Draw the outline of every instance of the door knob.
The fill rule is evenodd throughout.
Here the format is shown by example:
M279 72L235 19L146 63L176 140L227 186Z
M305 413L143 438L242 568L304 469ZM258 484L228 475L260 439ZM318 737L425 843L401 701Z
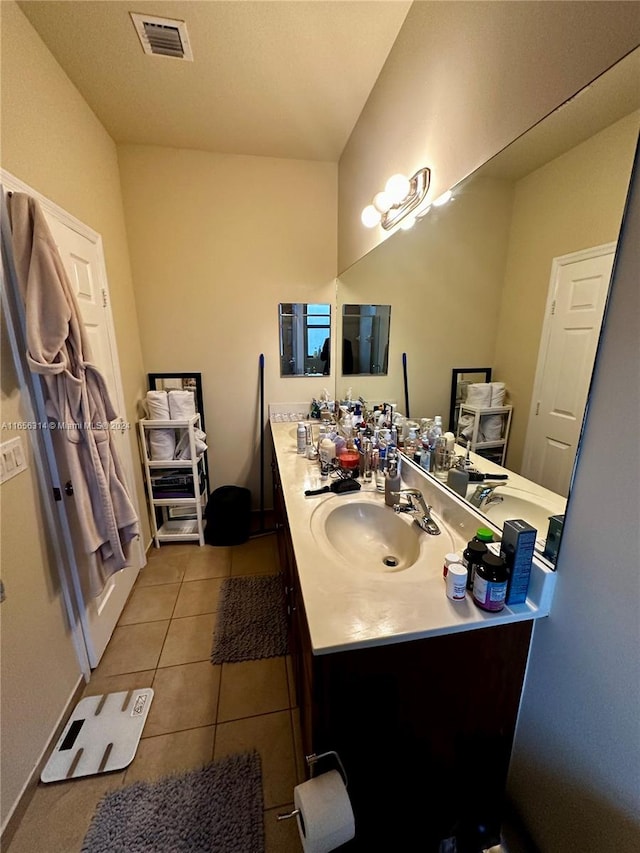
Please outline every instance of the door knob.
M64 487L65 494L68 496L73 496L74 492L73 487L71 480L70 480L68 481L67 481Z

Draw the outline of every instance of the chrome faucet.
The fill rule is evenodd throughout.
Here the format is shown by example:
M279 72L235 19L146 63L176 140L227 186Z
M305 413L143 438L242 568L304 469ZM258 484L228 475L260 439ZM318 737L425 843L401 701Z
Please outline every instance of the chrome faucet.
M392 492L393 496L399 497L406 496L407 500L406 503L399 502L393 506L396 513L407 512L415 513L414 523L425 532L431 535L439 535L441 532L437 524L430 514L432 507L426 503L421 491L416 489L409 488L400 490L396 492Z
M499 486L504 484L504 481L491 483L486 481L482 484L477 486L473 494L468 501L474 506L480 509L484 509L494 503L499 503L503 501L503 496L495 493L495 491Z

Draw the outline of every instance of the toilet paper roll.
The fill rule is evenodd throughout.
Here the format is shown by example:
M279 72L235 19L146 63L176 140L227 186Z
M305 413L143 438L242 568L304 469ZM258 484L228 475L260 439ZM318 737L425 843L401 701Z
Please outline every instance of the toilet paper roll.
M337 771L333 770L310 779L294 788L294 805L301 812L297 817L298 827L304 853L329 853L355 836L355 821L349 797L341 776Z

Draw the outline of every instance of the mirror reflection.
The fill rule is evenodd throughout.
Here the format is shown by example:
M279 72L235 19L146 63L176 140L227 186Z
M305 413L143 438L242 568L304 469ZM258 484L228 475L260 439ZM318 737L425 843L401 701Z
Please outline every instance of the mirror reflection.
M295 376L318 376L330 374L331 328L331 308L330 304L300 303L280 303L279 308L280 365L280 377Z
M505 384L504 404L512 407L504 466L511 472L510 488L522 492L508 504L524 516L535 499L554 515L567 497L582 421L640 123L640 50L635 51L456 187L449 204L432 209L409 231L398 231L341 275L338 281L338 302L390 300L394 313L394 334L390 341L389 376L377 390L365 382L355 390L367 399L409 400L412 420L442 415L444 428L455 428L449 421L452 371L468 365L490 366L493 380ZM400 360L404 350L408 361L405 380Z
M386 375L388 371L388 354L391 305L344 304L342 314L342 375Z

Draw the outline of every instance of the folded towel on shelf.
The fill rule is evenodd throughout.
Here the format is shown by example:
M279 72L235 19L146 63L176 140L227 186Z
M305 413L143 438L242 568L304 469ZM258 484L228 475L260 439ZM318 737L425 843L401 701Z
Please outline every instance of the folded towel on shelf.
M192 417L196 414L195 397L193 391L189 390L170 390L168 393L168 402L171 420L186 420Z
M497 441L502 438L503 426L503 415L499 414L493 414L491 415L481 415L480 420L479 434L483 437L478 436L480 441Z
M170 420L170 415L169 402L167 392L163 390L151 390L147 391L145 405L149 419L158 420Z
M490 405L493 407L503 406L504 404L506 391L504 382L490 382L491 390L491 401Z
M161 461L173 459L175 451L175 430L168 428L149 429L147 433L149 448L149 458L153 461ZM151 390L146 393L145 407L150 420L170 420L169 402L167 392L163 390Z
M149 449L149 456L152 461L159 461L170 460L174 458L176 445L175 430L166 428L148 429Z
M175 458L181 460L186 460L191 459L191 451L189 439L189 433L186 429L180 431L181 435L178 441L175 451ZM194 441L196 458L200 457L207 449L206 441L206 435L201 429L194 429Z
M491 406L492 391L491 387L491 383L472 383L467 386L467 394L466 405L482 408L486 408Z
M474 426L474 416L469 414L464 414L459 417L458 427L459 425L459 433L465 440L469 440L472 438Z

